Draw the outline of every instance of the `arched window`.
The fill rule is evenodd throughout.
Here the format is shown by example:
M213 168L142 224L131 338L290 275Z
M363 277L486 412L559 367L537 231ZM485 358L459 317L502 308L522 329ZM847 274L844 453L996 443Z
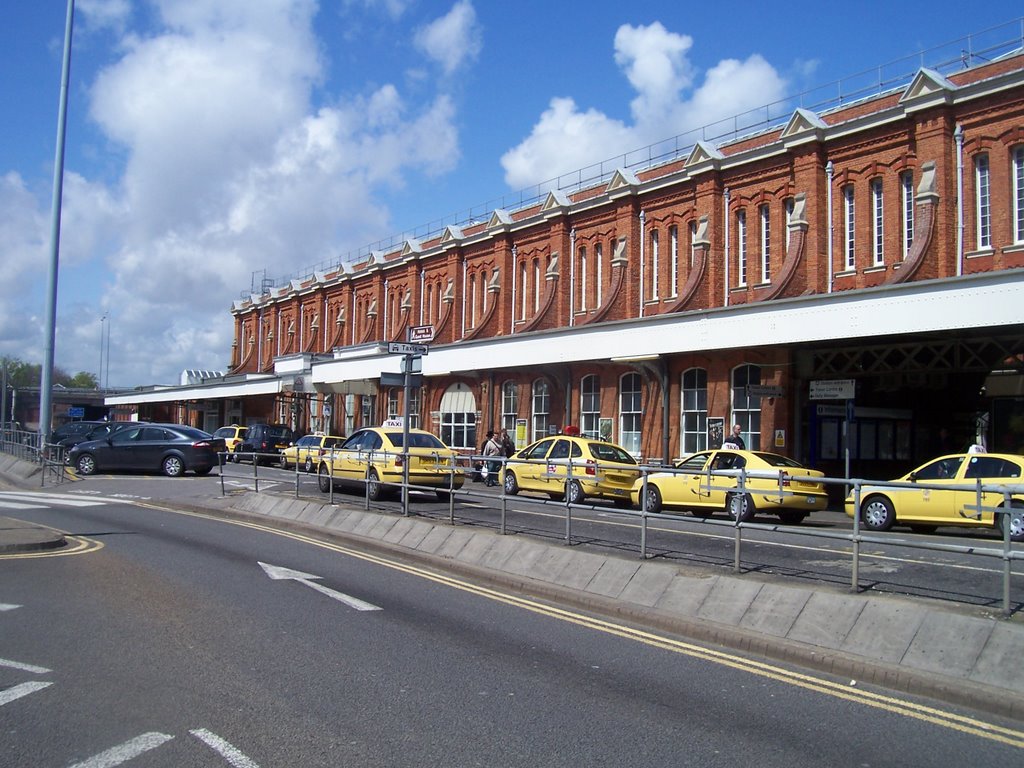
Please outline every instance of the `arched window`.
M579 427L582 434L589 437L596 438L600 437L599 431L600 413L600 381L597 375L591 374L586 376L581 380L580 391L581 402L580 407L580 422Z
M1013 240L1014 244L1024 243L1024 145L1013 148L1011 155L1011 164L1012 192L1013 196L1012 205L1013 212L1012 216Z
M701 368L692 368L684 371L682 378L682 402L681 406L682 426L682 451L684 455L707 449L707 371Z
M520 320L525 320L527 311L527 306L529 291L527 281L527 266L525 261L520 263L520 283L519 287L520 293Z
M977 249L983 249L990 248L992 243L991 234L991 209L989 157L983 154L977 156L974 161L975 175L976 217Z
M540 263L539 259L533 259L534 303L533 310L535 314L539 311L540 306L542 277Z
M658 230L654 229L650 232L650 300L657 300L659 297L660 256L659 249L660 242Z
M532 385L532 437L531 442L538 440L548 435L549 430L550 402L550 390L547 381L543 379L538 379Z
M478 299L477 288L477 282L476 275L471 275L469 279L469 292L470 296L469 303L470 312L469 321L469 327L473 328L476 324L476 316Z
M726 426L725 434L729 434L733 424L739 424L742 431L741 435L748 450L760 450L760 432L761 400L759 396L748 395L747 389L748 385L757 385L761 383L761 373L759 365L745 364L735 368L732 373L732 390L731 394L732 410L732 419L730 424Z
M602 302L603 261L603 251L601 243L596 243L594 256L595 266L595 307L600 307Z
M746 286L747 280L747 249L746 242L747 236L746 217L746 213L744 209L740 209L736 211L737 231L737 284L740 288Z
M912 245L914 236L914 186L913 171L906 171L900 175L902 202L902 231L903 235L902 258L906 258Z
M844 209L844 238L845 268L853 271L856 267L856 216L854 192L854 185L846 185L842 191Z
M589 279L588 269L587 250L585 246L581 246L578 251L579 255L579 283L578 287L579 299L578 307L580 312L585 312L587 308L588 277Z
M441 440L451 447L469 449L478 449L476 429L477 405L473 393L463 383L457 383L450 386L442 396L440 407L441 425Z
M672 298L678 295L679 285L679 245L678 226L672 225L669 229L669 239L670 277L669 294Z
M628 373L621 376L619 397L620 445L632 454L639 455L641 450L642 407L642 383L641 376L637 373Z

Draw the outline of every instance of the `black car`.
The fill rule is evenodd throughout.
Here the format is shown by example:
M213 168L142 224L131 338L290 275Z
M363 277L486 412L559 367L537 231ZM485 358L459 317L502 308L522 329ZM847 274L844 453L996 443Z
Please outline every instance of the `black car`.
M194 427L177 424L150 424L146 423L121 429L101 439L81 442L69 451L69 462L82 476L110 470L136 470L159 471L170 477L177 477L190 470L199 475L207 475L219 462L218 453L225 451L224 440Z
M91 429L84 433L75 433L56 442L63 454L65 464L70 466L70 449L81 442L102 439L122 429L134 426L138 426L139 422L77 422L82 423L96 424Z
M106 423L101 421L69 421L57 427L51 432L49 442L52 444L62 444L65 440L78 438L80 440L85 438L91 430Z
M295 433L287 426L278 424L259 423L249 425L242 440L236 446L232 458L236 463L245 458L253 458L259 463L265 463L278 462L281 451L293 443L296 439Z

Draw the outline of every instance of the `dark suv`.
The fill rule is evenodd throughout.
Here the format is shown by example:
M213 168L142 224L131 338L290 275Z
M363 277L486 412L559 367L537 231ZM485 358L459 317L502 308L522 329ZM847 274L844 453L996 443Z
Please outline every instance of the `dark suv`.
M261 423L249 425L242 440L236 446L232 458L236 463L245 458L254 458L259 463L277 463L281 451L295 441L296 437L293 431L286 425Z

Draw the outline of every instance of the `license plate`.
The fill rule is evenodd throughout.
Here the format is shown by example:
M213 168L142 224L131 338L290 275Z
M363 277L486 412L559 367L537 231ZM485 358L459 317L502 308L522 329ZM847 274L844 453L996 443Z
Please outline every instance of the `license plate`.
M816 499L813 497L808 496L810 497L806 497L806 503L810 505L814 505L816 503Z

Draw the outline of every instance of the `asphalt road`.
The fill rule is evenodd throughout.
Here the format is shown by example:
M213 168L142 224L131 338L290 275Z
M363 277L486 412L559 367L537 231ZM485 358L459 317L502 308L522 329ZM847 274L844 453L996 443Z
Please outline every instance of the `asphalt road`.
M297 534L124 503L89 482L62 497L38 496L16 516L64 530L84 544L77 554L0 558L0 721L4 743L1 764L16 766L222 766L515 766L614 765L775 766L866 765L941 766L1013 764L1020 756L1024 734L922 702L879 696L855 684L753 661L484 587L406 562L366 554ZM217 481L209 478L171 481L182 498ZM119 478L108 485L161 486L165 480Z

